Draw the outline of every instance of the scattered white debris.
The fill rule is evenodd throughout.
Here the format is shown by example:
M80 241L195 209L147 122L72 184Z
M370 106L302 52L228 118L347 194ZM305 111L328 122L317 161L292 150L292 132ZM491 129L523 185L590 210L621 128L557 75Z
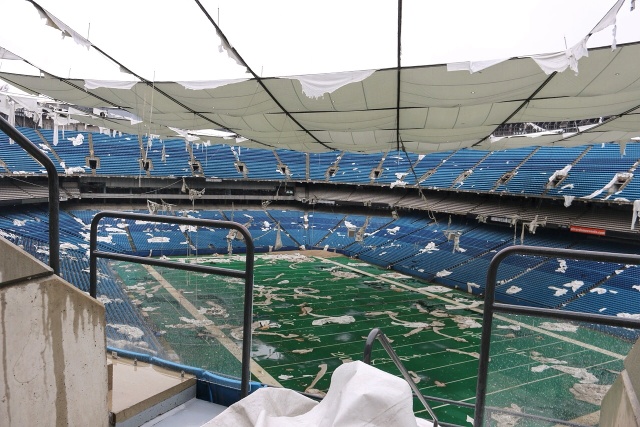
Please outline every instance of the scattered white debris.
M445 305L445 309L448 310L470 309L476 308L484 303L480 301L473 301L471 304L467 305L453 305L449 304Z
M402 274L403 273L391 272L387 272L389 273L384 273L379 275L379 277L380 277L397 280L400 279L409 279L412 277Z
M283 374L278 376L278 379L283 380L288 380L294 377L293 375L285 375Z
M557 323L547 322L542 322L539 326L540 328L551 331L571 332L575 332L578 330L578 326L570 323L565 323L561 322Z
M513 285L512 286L508 288L505 292L505 293L510 295L515 294L523 290L520 287Z
M120 324L107 324L107 326L116 329L118 333L125 335L130 339L138 340L144 336L144 332L140 329L136 327L130 325Z
M451 289L443 286L435 285L430 285L428 286L419 288L420 291L425 291L438 294L439 293L445 293L451 291Z
M565 365L568 363L565 361L559 360L559 359L543 357L541 353L535 351L531 351L530 354L531 359L537 362L545 364L560 365Z
M202 327L212 325L213 323L212 321L207 319L203 320L199 320L183 317L178 318L183 322L189 325L192 325L196 327Z
M445 350L454 353L466 355L479 359L479 353L477 352L467 352L460 350L448 348Z
M627 318L640 320L640 314L632 314L624 312L620 313L616 313L618 314L615 316L620 317Z
M504 413L492 413L491 418L497 423L495 427L514 427L518 424L521 419L521 417L515 415ZM513 402L509 407L505 408L505 409L516 412L522 412L522 408Z
M427 253L432 253L433 251L437 251L439 250L434 242L429 242L423 249L419 250L418 254Z
M73 146L77 146L81 145L84 141L84 137L83 134L79 133L76 137L70 137L66 139L70 141L71 141Z
M577 400L584 401L590 403L594 405L600 406L604 397L612 385L604 385L588 383L577 383L569 390L574 396Z
M567 270L567 265L566 260L558 259L559 265L559 267L554 271L561 273L565 273Z
M497 328L500 329L507 329L517 331L521 330L521 327L518 325L498 325Z
M25 225L28 220L23 220L13 219L13 225L18 227L22 227L25 226Z
M122 303L123 301L121 298L111 299L105 295L99 295L101 296L97 297L97 300L103 304L116 303Z
M148 243L166 243L170 242L170 239L167 237L152 237L148 239L147 238Z
M581 287L584 285L584 282L579 280L574 280L570 282L563 285L565 287L571 288L573 292L575 292Z
M543 365L545 364L531 367L531 371L534 372L539 373L544 371L550 368L548 365Z
M597 377L589 372L584 368L579 368L567 366L558 365L554 365L550 367L565 373L569 374L575 378L579 379L581 384L592 384L598 382Z
M80 249L76 245L66 242L60 244L60 249L69 249L76 250Z
M457 324L460 329L464 329L481 328L482 326L477 320L466 316L461 316L457 315L452 318Z
M400 228L401 227L397 226L393 228L386 229L387 233L391 235L395 235L399 230L400 232Z
M476 283L472 282L467 282L467 291L468 293L472 293L472 289L474 288L477 289L481 288L479 287L481 286Z
M110 235L106 236L97 236L97 242L109 243L113 243L112 240L112 236ZM87 239L85 240L90 240L88 239Z
M76 173L83 173L85 172L85 168L81 166L74 166L76 167L65 168L65 173L66 175L70 175Z
M342 315L344 316L328 317L318 318L312 322L312 325L317 326L321 326L329 323L342 324L348 324L353 323L356 321L354 317L349 315Z
M553 286L549 286L548 288L555 291L554 296L556 296L556 297L565 295L568 291L567 289L564 289Z
M312 352L313 352L313 348L309 348L311 349L300 349L292 350L292 353L299 354L306 354Z
M601 295L607 293L607 290L603 288L599 287L593 289L592 290L591 288L590 293L598 293L596 294Z
M449 271L445 270L440 271L436 273L436 277L440 277L439 278L448 276L449 275L453 273Z

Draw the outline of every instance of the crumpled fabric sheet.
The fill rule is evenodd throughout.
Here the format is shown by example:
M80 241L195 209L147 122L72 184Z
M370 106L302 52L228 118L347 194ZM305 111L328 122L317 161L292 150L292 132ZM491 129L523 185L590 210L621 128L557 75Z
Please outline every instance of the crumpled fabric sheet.
M617 15L625 0L618 0L616 3L599 22L592 30L590 34L596 33L608 27L613 25L614 27L612 31L613 40L612 43L612 50L616 50L616 32L617 28L616 23Z
M586 44L590 36L610 26L614 26L612 33L613 37L612 46L612 50L616 50L616 16L625 0L618 0L617 2L586 36L578 43L565 51L531 56L546 74L548 75L554 72L561 72L569 68L578 74L578 60L588 55Z
M361 362L357 361L341 365L333 373L330 387L324 399L319 403L289 389L273 388L260 389L228 408L204 426L213 427L333 427L356 426L379 427L425 427L433 425L428 421L415 418L413 411L413 400L410 387L404 380Z
M86 79L84 85L86 89L95 89L102 88L117 89L130 90L138 82L134 81L127 81L105 80L96 80Z
M588 51L586 46L589 36L587 36L578 43L565 51L545 54L534 55L530 57L535 61L545 74L549 75L555 72L561 72L569 68L578 74L578 61L583 57L588 56Z
M87 50L91 47L91 43L85 38L75 31L52 14L37 4L31 3L38 11L42 19L46 20L46 25L61 31L63 37L71 37L74 41L76 43L87 48Z
M247 78L234 79L220 80L211 80L189 81L179 81L175 82L182 86L186 89L193 90L199 90L214 89L230 84L239 83L244 81L249 80L248 76Z
M564 206L566 207L570 207L572 203L575 198L575 196L569 195L564 195Z
M354 71L331 73L308 75L302 75L282 77L280 78L295 79L301 83L303 93L309 98L317 98L321 97L326 93L331 93L348 84L362 81L372 75L377 70L364 70L360 71Z
M502 58L504 59L499 59L479 61L470 61L451 63L447 63L447 71L467 71L470 73L474 73L485 69L502 62L508 60L508 58Z

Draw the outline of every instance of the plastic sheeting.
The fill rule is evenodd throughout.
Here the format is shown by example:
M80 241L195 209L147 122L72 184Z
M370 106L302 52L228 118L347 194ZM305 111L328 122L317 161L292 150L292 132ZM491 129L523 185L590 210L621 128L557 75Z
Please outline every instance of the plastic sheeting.
M319 403L289 389L269 388L260 389L230 407L204 426L229 427L293 427L314 426L321 427L344 426L393 427L423 427L432 426L430 422L415 417L413 413L413 400L410 387L405 381L362 362L352 362L339 366L333 373L330 387L324 399Z

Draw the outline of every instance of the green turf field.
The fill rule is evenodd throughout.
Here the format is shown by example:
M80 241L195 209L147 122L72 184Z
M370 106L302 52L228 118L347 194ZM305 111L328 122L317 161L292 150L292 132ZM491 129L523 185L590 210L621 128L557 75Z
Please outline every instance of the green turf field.
M361 360L366 336L373 327L380 327L389 338L420 389L426 395L474 403L479 346L481 313L480 301L467 294L427 283L340 256L328 258L290 254L274 255L256 255L252 359L280 385L296 390L321 393L328 389L332 371L341 364L353 360ZM598 410L598 401L622 368L622 360L631 347L630 343L590 329L534 318L498 316L494 322L487 404L565 420L573 420ZM114 269L151 324L181 363L238 376L241 363L227 350L229 338L237 343L242 317L243 280L157 268L166 282L157 281L144 266L115 262ZM434 402L435 412L444 421L465 426L473 410ZM400 374L382 348L377 344L372 357L374 366L394 374ZM206 257L215 265L237 269L244 269L244 256ZM417 414L428 418L418 402L415 406ZM545 425L538 422L531 424L522 421L519 425Z

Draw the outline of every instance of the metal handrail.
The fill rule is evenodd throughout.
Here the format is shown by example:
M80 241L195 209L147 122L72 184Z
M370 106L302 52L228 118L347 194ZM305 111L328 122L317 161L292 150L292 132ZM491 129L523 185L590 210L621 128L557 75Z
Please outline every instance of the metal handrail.
M474 419L474 427L479 427L483 426L486 398L490 344L494 311L515 314L522 314L574 321L600 324L604 325L640 329L640 320L552 309L528 307L494 302L498 268L501 262L507 257L514 254L521 254L551 257L559 257L578 260L605 261L627 264L640 264L640 255L604 252L598 252L517 245L506 248L497 253L491 261L487 272L479 362Z
M48 177L49 203L49 264L56 275L60 275L60 266L59 249L60 245L59 230L59 186L58 173L54 164L50 158L45 154L41 150L4 118L0 115L0 129L21 147L46 169Z
M370 332L366 340L363 356L364 363L371 364L371 358L372 348L375 341L377 339L400 371L405 380L409 385L412 391L423 405L432 418L434 427L438 427L439 423L437 418L422 394L412 379L404 365L392 347L386 335L382 332L380 328L373 328Z
M236 222L191 218L186 218L112 211L103 211L96 214L91 222L90 239L90 295L95 299L97 294L97 257L102 258L170 268L241 278L245 280L242 351L241 397L246 397L249 392L251 374L250 370L251 356L251 344L254 272L254 244L250 233L247 228ZM242 234L246 244L245 271L177 262L123 254L97 251L97 230L100 220L106 217L121 219L139 220L151 222L231 229L236 230Z

